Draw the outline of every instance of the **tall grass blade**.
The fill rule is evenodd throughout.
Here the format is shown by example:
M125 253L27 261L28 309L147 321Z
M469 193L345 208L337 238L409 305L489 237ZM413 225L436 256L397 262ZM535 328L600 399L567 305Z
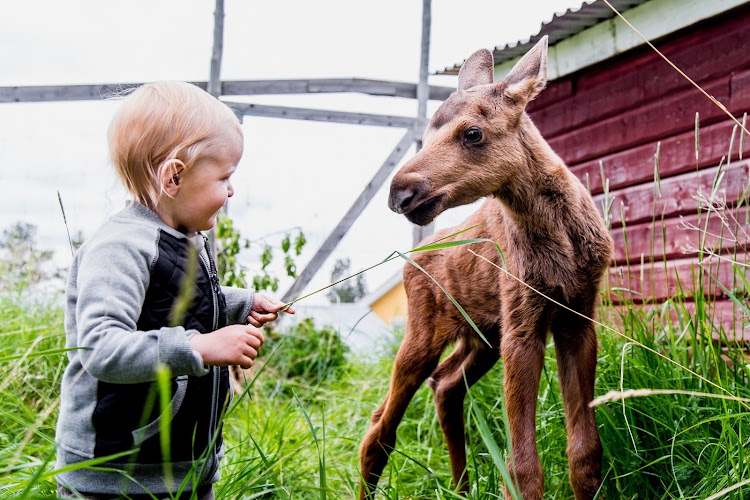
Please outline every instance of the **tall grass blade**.
M605 225L608 229L611 229L612 219L611 211L615 198L611 196L610 189L609 178L606 178L602 161L600 159L599 165L603 188L602 209L603 217Z
M505 462L503 455L488 426L486 418L479 405L474 399L467 382L467 394L469 401L470 409L478 428L481 437L496 468L500 473L506 487L513 498L519 500L520 495ZM507 415L503 407L504 418L506 425L508 440L510 435ZM512 446L507 449L512 451Z
M695 139L694 144L695 142L695 150L696 170L700 169L699 168L699 114L700 113L696 112L695 116L694 131L695 129L694 135Z
M628 419L625 402L625 397L622 400L622 411L624 420L636 455L638 455L638 449L635 438L632 431L632 427ZM625 364L625 355L628 347L633 344L630 342L626 342L623 346L622 350L620 370L620 390L624 392ZM594 406L591 402L589 406Z
M750 484L750 479L745 479L747 480L742 481L724 489L706 498L705 500L715 500L721 498L726 498L726 495L746 485Z
M324 451L321 451L320 443L319 443L315 429L307 413L301 403L296 393L293 393L294 398L304 417L310 430L314 440L318 455L319 467L319 476L320 498L321 500L325 500L327 497L326 492L327 488L326 486L325 455Z
M241 394L234 398L234 399L228 408L225 416L228 416L232 414L251 389L260 375L260 374L264 372L266 368L284 343L285 339L283 337L280 343L278 343L265 359L265 361L255 373L252 379L248 383L246 380L245 386Z
M173 483L173 477L171 463L171 450L170 435L172 410L171 397L172 399L171 382L171 371L168 365L162 363L157 366L156 372L156 376L159 394L160 408L160 414L163 418L159 419L160 446L163 459L163 470L165 479L165 483L171 486Z
M44 478L53 477L65 473L83 469L95 468L97 465L117 460L124 457L136 454L139 450L129 450L123 452L96 458L73 464L51 471L46 471L43 476Z
M739 151L738 156L739 154L739 161L742 161L743 157L744 145L744 140L745 136L744 134L740 134ZM746 111L743 115L742 124L742 128L745 129L747 116L747 112Z
M661 141L658 141L656 151L654 157L654 184L656 192L658 198L661 198L662 195L660 183L659 161Z
M71 237L69 228L60 192L58 189L57 191L58 200L62 215L67 234L68 241L70 246L71 256L74 257L75 255L73 242Z
M687 395L693 397L700 397L741 402L750 402L750 398L743 398L729 395L708 393L703 392L674 389L631 389L622 391L610 391L603 395L596 398L588 404L592 408L610 402L632 398L665 395Z
M40 351L29 353L0 357L0 363L21 359L31 359L39 357L45 357L59 354L63 354L70 351L79 350L91 350L91 348L85 347L74 347L72 348L59 348Z
M182 325L185 317L192 302L196 292L194 281L198 267L198 253L194 245L188 243L187 250L187 258L185 264L185 278L181 280L178 295L171 308L169 315L168 326L177 326Z

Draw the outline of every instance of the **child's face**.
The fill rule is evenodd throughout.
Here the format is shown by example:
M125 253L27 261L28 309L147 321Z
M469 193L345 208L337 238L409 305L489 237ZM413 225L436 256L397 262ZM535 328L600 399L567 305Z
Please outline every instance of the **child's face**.
M242 137L235 130L227 130L213 138L207 150L212 153L202 159L195 165L183 172L179 179L180 187L174 199L172 218L176 228L190 233L208 230L214 227L218 211L225 205L227 198L233 196L233 188L230 182L230 177L234 173L243 151Z

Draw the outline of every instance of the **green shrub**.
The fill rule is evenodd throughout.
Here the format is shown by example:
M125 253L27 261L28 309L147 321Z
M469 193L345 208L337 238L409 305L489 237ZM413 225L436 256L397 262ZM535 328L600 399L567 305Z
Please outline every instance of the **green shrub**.
M317 387L331 380L340 378L347 373L347 358L350 348L344 344L338 331L328 325L317 329L311 318L307 318L283 333L273 330L266 332L266 341L258 359L263 362L266 376L270 375L280 381L306 386Z

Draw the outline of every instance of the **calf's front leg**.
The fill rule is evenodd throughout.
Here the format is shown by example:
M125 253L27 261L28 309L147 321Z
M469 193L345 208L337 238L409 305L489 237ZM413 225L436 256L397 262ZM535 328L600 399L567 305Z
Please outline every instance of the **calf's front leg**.
M540 377L543 364L545 345L543 336L534 328L521 327L505 329L501 342L501 353L504 360L504 390L511 437L512 455L508 462L508 468L524 500L541 500L544 486L544 479L536 443L535 416ZM513 498L506 487L505 494L506 499Z

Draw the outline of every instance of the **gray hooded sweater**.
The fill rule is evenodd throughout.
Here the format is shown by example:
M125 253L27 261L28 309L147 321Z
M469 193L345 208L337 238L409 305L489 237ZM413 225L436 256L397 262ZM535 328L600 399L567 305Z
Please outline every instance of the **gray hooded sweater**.
M69 361L62 379L60 415L55 433L58 447L57 468L65 470L56 476L61 484L82 492L107 494L124 493L132 494L176 492L182 484L187 491L219 480L218 465L222 455L220 419L230 396L227 368L207 367L188 341L193 335L212 332L228 324L244 323L252 307L253 291L220 286L203 235L188 237L163 223L155 213L136 202L108 219L95 235L83 245L74 258L66 288L65 327ZM155 380L160 366L169 367L171 405L163 409ZM168 440L160 437L166 423L169 428Z

